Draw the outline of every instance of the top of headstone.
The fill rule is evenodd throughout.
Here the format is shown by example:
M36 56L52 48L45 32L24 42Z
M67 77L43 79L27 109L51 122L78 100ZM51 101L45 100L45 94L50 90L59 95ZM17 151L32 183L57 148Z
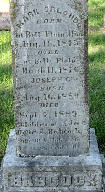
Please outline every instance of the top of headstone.
M87 0L79 0L78 2L74 0L26 0L11 0L11 22L13 57L13 62L15 97L15 119L17 143L17 153L22 156L43 155L66 156L64 155L73 156L77 156L83 154L88 153L89 149L89 116L88 93L88 52L87 39L88 35L87 4Z

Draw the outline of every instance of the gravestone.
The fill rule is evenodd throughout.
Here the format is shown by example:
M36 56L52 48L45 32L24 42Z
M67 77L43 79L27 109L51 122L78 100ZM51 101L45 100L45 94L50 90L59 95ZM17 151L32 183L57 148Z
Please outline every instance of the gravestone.
M24 0L12 0L10 9L11 15L12 49L12 57L14 80L15 108L15 132L11 131L6 154L3 161L3 180L4 192L8 191L9 192L59 192L81 192L85 191L98 192L102 191L102 165L98 149L94 131L89 129L89 102L88 79L88 4L87 0L52 0Z
M88 62L87 53L88 49L87 44L87 2L78 4L73 1L53 1L53 3L48 1L31 1L30 6L26 0L24 5L21 0L16 6L16 18L14 18L14 8L11 14L12 26L12 43L14 47L13 52L15 61L13 61L14 69L15 95L15 112L16 126L17 148L17 152L19 156L40 155L56 155L54 156L63 155L76 156L80 154L84 154L89 152L89 128L88 83ZM11 3L11 7L13 7L15 3Z

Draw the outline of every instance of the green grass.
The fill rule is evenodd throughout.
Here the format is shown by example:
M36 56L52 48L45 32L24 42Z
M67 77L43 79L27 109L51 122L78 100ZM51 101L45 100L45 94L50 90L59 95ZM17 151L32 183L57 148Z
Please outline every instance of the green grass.
M89 25L90 27L94 27L95 31L96 30L101 26L103 25L103 20L105 8L105 1L103 0L88 0L89 8Z
M103 34L101 28L103 27L104 23L105 2L105 0L89 0L89 47L89 55L90 75L90 127L94 127L96 131L98 141L100 149L105 155L105 34Z
M10 32L8 31L2 32L4 31L0 31L0 65L4 64L2 65L7 64L11 64L11 49L10 51L11 47L10 36Z
M14 127L13 109L13 85L12 74L11 57L11 47L10 36L10 32L0 32L0 159L2 159L3 155L4 155L7 143L8 137L8 135L10 131L10 129Z
M105 5L105 0L89 0L89 53L90 75L90 127L94 127L95 128L100 148L104 153L105 151L105 44L105 36L100 30L100 29L103 25L104 21L103 22ZM10 32L0 32L0 159L4 155L7 143L9 133L11 128L14 128L13 104L13 85L12 74L11 57Z

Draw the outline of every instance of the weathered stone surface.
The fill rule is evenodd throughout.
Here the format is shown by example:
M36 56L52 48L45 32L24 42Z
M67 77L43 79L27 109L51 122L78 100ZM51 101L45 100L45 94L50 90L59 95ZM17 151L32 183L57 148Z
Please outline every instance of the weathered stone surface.
M11 0L11 9L12 53L14 79L15 101L15 122L16 128L14 132L12 129L10 136L6 154L4 158L2 167L3 171L3 182L4 192L88 192L102 192L102 165L98 149L94 130L91 130L91 134L89 134L89 121L88 88L88 37L87 0L34 0L36 1L30 0Z
M15 119L16 127L17 149L17 153L22 156L37 155L46 155L63 156L61 155L77 156L80 154L87 154L89 151L89 122L88 91L88 58L87 54L88 50L87 41L87 28L88 22L87 17L87 0L52 0L24 0L26 1L18 0L12 0L11 5L12 40L13 54L14 77L15 99Z
M102 167L103 175L103 192L105 192L105 158L103 154L101 154Z
M16 156L16 143L14 131L11 131L11 133L7 149L7 152L4 158L3 163L3 174L4 188L4 192L47 192L83 192L88 191L94 192L96 191L101 192L102 190L102 165L98 149L96 138L93 129L91 129L90 148L89 156L81 155L78 157L71 157L67 156L59 157L38 156L33 158L31 157L22 158Z
M3 190L2 183L3 185L2 180L2 170L0 166L0 192L3 192Z

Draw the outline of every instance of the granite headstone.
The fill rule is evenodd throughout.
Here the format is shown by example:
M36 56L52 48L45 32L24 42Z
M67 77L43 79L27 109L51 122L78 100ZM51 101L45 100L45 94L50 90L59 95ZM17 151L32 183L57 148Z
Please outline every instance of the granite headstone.
M63 155L76 156L80 154L85 154L89 152L89 117L88 94L88 48L87 44L88 38L87 1L79 1L81 2L54 0L53 1L49 0L41 1L37 0L33 1L19 1L16 6L16 15L14 15L14 3L11 3L12 34L12 43L14 55L14 59L13 64L14 68L15 100L15 114L17 146L17 153L22 156L37 155Z
M102 165L98 149L94 131L91 130L91 134L90 135L89 122L89 101L88 78L88 0L40 0L11 0L11 17L12 47L12 57L14 80L15 106L15 132L11 132L6 154L4 158L3 169L4 192L47 192L71 192L96 191L100 192L102 189Z

